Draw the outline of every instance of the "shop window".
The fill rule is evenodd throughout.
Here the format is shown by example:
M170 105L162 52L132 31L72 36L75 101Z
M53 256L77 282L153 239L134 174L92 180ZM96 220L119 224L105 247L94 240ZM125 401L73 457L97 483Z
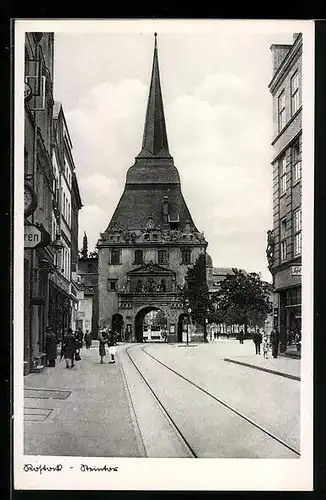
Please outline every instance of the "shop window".
M182 248L181 255L182 257L181 264L190 264L191 262L191 250L187 248L183 249Z
M139 265L143 264L143 251L141 250L136 250L135 252L134 263Z

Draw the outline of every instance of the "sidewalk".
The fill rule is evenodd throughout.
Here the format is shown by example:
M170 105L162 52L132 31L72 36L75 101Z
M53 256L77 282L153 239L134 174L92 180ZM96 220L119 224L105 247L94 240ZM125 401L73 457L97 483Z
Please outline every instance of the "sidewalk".
M283 356L278 356L278 358L273 358L270 350L268 353L268 359L264 359L263 354L258 355L250 353L249 352L242 355L224 357L224 361L234 363L252 368L299 381L301 380L301 363L299 358Z
M97 342L91 349L81 349L81 361L75 363L75 367L67 369L64 360L60 362L58 357L55 368L46 368L40 373L27 375L24 379L24 438L25 454L34 455L83 456L120 456L137 457L142 456L141 441L135 425L131 406L119 360L119 346L117 349L116 364L108 364L108 353L103 364L99 363Z

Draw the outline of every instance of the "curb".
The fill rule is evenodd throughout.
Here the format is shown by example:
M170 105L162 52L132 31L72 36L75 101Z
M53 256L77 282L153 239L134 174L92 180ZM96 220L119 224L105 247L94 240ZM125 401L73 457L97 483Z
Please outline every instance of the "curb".
M223 358L224 361L230 362L236 364L242 365L248 367L258 370L270 373L281 376L286 378L293 379L299 381L301 381L301 377L276 371L271 369L261 367L254 365L248 363L242 362L228 358Z

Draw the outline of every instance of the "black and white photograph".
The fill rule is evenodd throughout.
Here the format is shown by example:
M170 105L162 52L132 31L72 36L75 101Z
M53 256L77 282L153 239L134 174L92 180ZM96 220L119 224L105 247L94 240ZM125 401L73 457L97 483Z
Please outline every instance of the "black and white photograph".
M15 149L14 162L15 206L14 272L14 480L16 489L312 490L312 361L313 147L314 22L269 20L17 20L15 24Z

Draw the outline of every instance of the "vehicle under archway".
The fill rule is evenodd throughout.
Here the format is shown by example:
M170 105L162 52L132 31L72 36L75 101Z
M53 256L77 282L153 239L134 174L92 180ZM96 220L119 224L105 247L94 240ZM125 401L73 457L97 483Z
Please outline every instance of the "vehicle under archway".
M142 309L136 314L135 319L135 338L136 342L142 342L146 341L146 339L155 341L158 340L162 340L162 333L165 328L166 330L166 318L164 312L160 308L153 306L147 306ZM156 322L156 316L158 317Z

